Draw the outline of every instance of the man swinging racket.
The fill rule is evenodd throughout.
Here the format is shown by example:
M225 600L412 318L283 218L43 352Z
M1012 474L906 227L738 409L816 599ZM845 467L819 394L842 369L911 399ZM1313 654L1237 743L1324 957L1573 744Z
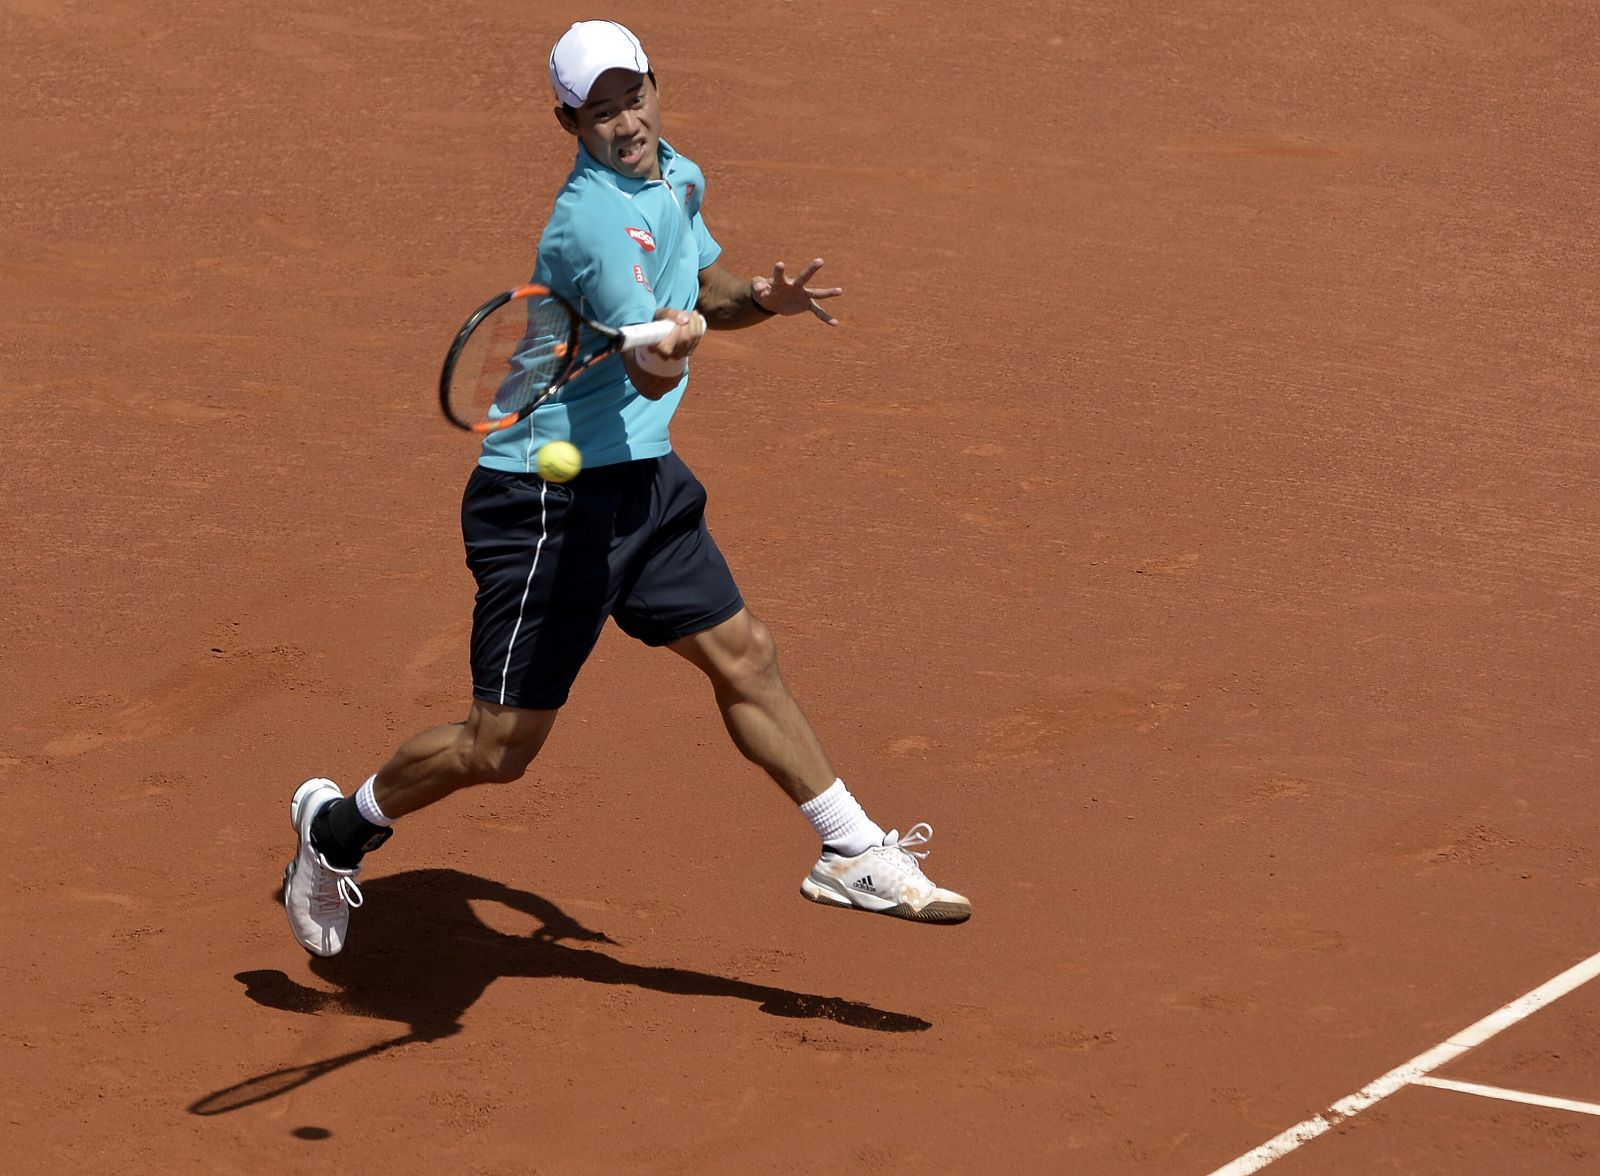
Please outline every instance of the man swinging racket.
M687 361L705 329L742 329L774 318L810 314L834 326L822 303L843 291L807 286L823 262L815 260L791 277L780 261L769 278L739 279L717 263L721 250L700 216L706 183L700 168L661 139L657 80L638 38L613 21L575 23L557 42L548 61L558 123L577 140L576 158L540 241L534 280L600 324L672 323L665 337L594 364L515 426L488 433L464 494L462 523L468 564L478 584L471 641L473 701L464 721L424 731L407 741L349 798L328 778L306 780L290 802L299 847L285 874L284 902L295 937L313 955L332 956L344 947L351 908L362 904L356 879L363 856L387 840L396 821L471 785L519 780L540 751L608 617L637 641L674 651L706 674L728 732L741 753L773 779L820 835L821 851L800 889L811 901L927 923L961 923L971 916L967 898L933 884L920 866L933 829L919 822L904 837L875 823L836 774L810 724L782 680L769 627L749 611L705 522L706 491L671 447L668 426L688 384ZM582 471L564 483L541 477L534 455L550 439L569 441L582 452Z

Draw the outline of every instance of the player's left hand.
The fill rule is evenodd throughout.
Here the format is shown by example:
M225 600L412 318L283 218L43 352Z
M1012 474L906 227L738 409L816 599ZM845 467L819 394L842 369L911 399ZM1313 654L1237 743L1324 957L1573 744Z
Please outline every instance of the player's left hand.
M791 279L787 275L785 263L781 261L774 264L771 278L757 276L752 279L752 296L761 308L778 315L795 315L809 311L828 326L838 326L837 320L818 304L820 300L837 297L843 294L842 288L811 287L806 285L823 264L823 259L816 258L806 265L800 273Z

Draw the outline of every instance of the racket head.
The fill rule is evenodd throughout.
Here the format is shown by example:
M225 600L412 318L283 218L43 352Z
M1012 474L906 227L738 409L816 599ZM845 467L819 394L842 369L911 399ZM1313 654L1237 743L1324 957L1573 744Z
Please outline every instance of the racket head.
M528 284L495 295L471 314L458 332L448 352L440 375L440 405L446 418L458 427L481 435L509 427L525 417L565 381L578 360L582 319L565 300L542 285Z

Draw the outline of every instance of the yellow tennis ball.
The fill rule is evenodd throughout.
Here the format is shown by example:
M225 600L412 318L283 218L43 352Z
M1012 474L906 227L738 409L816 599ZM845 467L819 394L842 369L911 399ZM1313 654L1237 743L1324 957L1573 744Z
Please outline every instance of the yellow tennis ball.
M536 469L540 476L549 482L564 483L575 478L582 468L582 456L578 448L568 441L556 440L544 444L538 451L536 457Z

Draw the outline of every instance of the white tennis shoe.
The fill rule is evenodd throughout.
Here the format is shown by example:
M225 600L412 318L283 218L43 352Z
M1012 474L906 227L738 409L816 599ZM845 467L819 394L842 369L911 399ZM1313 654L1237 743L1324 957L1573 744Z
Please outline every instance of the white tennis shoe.
M341 869L332 866L312 847L310 827L318 811L327 804L342 798L342 791L330 780L315 777L300 785L291 801L291 821L300 841L297 854L286 867L284 878L284 903L290 926L297 940L309 953L325 957L337 954L343 948L351 908L362 906L363 898L355 879L360 867Z
M957 924L971 917L971 905L963 895L935 886L919 865L928 853L914 848L929 843L934 830L925 822L914 825L903 839L896 830L886 834L883 843L849 858L826 849L801 885L801 895L814 902L856 909L919 922Z

